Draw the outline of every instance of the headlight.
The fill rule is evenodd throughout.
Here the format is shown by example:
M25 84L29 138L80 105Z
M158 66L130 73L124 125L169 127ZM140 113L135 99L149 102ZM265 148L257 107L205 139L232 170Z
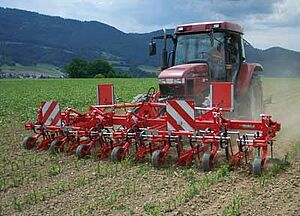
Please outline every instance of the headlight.
M176 84L183 84L184 83L184 79L182 78L175 78L177 79L173 79L173 83Z
M166 81L167 84L173 84L173 78L167 78Z
M166 79L159 79L159 84L166 84Z
M159 79L159 84L184 84L185 81L184 78L169 78L165 79Z

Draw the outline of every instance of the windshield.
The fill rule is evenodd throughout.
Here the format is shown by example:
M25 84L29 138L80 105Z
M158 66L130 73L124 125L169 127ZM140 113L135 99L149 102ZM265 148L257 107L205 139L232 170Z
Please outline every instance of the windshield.
M218 33L214 33L214 46L211 46L211 42L210 37L208 33L204 33L184 35L179 35L177 38L177 43L175 57L175 65L185 64L190 63L194 63L206 61L209 65L209 68L213 77L218 77L218 79L222 79L225 74L225 66L224 37L224 33L220 33L216 32Z

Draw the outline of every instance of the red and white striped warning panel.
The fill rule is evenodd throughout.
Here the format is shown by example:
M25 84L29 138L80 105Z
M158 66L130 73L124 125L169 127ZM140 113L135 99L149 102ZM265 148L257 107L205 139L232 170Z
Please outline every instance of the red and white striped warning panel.
M41 123L42 123L47 126L60 126L61 124L61 115L60 104L56 101L47 101L43 104L42 109L42 119Z
M171 100L167 101L166 111L167 115L167 128L169 131L176 130L193 131L194 125L194 120L195 116L194 105L193 101L179 100Z

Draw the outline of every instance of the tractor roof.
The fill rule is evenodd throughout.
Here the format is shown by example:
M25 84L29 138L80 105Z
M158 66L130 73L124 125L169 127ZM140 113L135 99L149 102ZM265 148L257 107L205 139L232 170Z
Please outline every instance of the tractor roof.
M221 21L215 21L217 22L212 22L194 23L181 25L177 26L175 33L178 34L182 34L198 32L207 32L211 31L212 28L216 30L219 29L232 31L237 32L241 34L243 34L243 31L240 25L231 22Z

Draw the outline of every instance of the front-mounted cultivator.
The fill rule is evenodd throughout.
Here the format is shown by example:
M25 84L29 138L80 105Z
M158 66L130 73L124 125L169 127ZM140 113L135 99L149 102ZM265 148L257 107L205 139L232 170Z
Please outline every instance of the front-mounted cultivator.
M81 113L69 108L64 111L60 110L60 104L56 101L43 101L38 111L38 120L34 123L26 123L25 128L34 132L34 136L25 138L23 142L24 148L29 149L36 148L40 150L48 150L52 152L64 152L68 155L76 154L80 159L92 155L98 159L104 159L110 157L114 161L118 161L132 155L136 161L142 162L150 155L152 165L159 168L166 160L167 156L171 154L170 150L174 148L177 153L177 164L189 166L196 159L200 160L203 171L211 171L216 161L222 154L235 168L243 163L252 164L253 175L260 175L266 164L269 148L272 155L272 148L275 136L280 129L280 124L271 120L271 116L261 115L259 120L235 120L224 117L226 113L233 110L233 94L227 97L220 98L219 95L227 91L233 91L232 83L228 82L218 83L211 82L210 93L211 106L209 109L196 106L193 100L171 100L159 101L159 94L151 90L139 100L133 103L114 104L113 85L98 85L98 105L91 105L87 113Z

